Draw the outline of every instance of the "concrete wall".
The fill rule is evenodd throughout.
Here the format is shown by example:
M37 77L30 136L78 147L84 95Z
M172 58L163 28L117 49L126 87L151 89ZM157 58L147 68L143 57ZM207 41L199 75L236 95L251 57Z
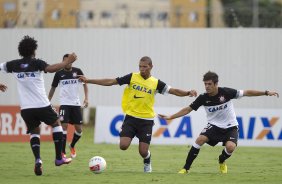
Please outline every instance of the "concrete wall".
M89 78L113 78L127 74L133 71L138 71L138 60L146 54L152 58L154 67L151 74L176 88L195 89L201 93L205 91L202 79L203 74L209 70L217 72L220 78L219 85L241 89L276 90L282 94L282 77L281 73L282 65L282 29L5 29L0 31L0 48L1 52L0 63L18 58L17 45L21 38L27 34L35 37L38 41L37 57L42 59L51 64L61 61L64 54L75 51L80 59L73 65L81 68ZM123 87L118 86L108 87L90 85L90 106L105 105L120 105ZM243 108L282 108L281 98L262 97L246 98L235 100L235 106ZM16 82L12 75L0 73L0 82L7 84L9 88L7 92L0 94L0 105L18 105ZM182 106L189 105L195 98L180 98L171 95L167 96L157 95L156 106ZM45 74L45 83L47 94L50 88L53 74ZM58 105L58 90L52 103Z

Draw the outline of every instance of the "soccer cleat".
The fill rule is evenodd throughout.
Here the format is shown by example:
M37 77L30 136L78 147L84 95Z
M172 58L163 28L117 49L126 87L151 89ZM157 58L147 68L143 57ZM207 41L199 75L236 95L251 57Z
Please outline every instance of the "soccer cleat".
M151 173L152 172L152 168L151 163L147 164L149 163L144 163L144 172L147 173Z
M220 171L222 174L226 174L227 172L227 166L225 162L221 163L219 163L219 167Z
M71 145L69 145L70 153L71 158L75 158L76 156L76 151L74 147L71 147Z
M70 158L65 158L63 156L61 160L57 160L56 158L55 163L56 166L60 166L64 164L68 164L73 160Z
M35 175L39 176L42 175L42 161L39 159L37 159L34 167L34 171Z
M182 169L177 173L180 174L188 174L189 172L189 170L187 170L184 168Z

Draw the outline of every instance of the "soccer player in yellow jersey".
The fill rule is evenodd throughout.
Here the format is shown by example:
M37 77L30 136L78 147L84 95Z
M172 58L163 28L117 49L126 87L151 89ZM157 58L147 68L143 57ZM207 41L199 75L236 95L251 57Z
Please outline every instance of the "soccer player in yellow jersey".
M152 128L154 124L154 120L155 114L154 109L155 93L166 94L172 94L178 96L186 96L193 97L197 96L197 92L194 90L189 91L173 88L169 86L160 80L155 78L151 75L151 71L153 67L151 57L145 56L140 59L139 64L139 73L131 73L122 77L111 79L88 79L84 76L80 76L80 80L86 83L88 83L106 86L119 85L127 84L127 85L124 91L122 102L122 108L125 114L125 118L122 125L122 129L120 133L120 150L127 150L131 143L132 139L136 136L139 140L139 154L143 157L144 161L144 172L152 172L151 161L151 154L149 148L150 143L152 134Z

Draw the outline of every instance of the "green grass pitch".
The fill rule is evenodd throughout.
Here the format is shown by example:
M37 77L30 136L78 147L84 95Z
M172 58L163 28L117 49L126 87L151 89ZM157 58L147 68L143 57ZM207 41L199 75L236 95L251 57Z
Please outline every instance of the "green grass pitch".
M228 183L241 184L268 183L270 184L282 182L282 148L273 148L267 147L263 148L253 147L239 147L227 162L228 166L228 174L223 175L219 173L217 159L222 149L221 146L212 147L208 146L203 146L198 157L195 161L191 169L191 173L187 175L181 175L176 173L184 164L188 150L188 146L171 146L151 145L153 173L143 173L143 165L142 160L138 153L138 146L133 145L126 151L119 150L118 145L108 144L93 144L93 127L84 127L84 134L77 146L77 156L71 164L55 167L54 162L54 147L53 143L45 142L41 143L41 154L43 162L43 176L35 176L33 172L34 160L29 143L0 143L0 183L7 184L23 183L30 184L52 184L56 183L61 184L96 184L100 183L107 184L143 184L147 183L160 184L174 184L201 183L205 184ZM89 171L88 166L88 160L92 157L97 155L104 157L107 162L107 168L105 172L101 174L94 174Z

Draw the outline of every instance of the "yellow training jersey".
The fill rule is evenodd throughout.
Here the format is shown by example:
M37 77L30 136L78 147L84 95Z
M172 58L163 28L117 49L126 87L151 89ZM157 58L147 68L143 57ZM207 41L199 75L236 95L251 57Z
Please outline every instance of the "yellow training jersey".
M155 116L154 108L155 96L158 83L158 79L157 79L153 77L152 76L147 79L145 79L139 74L141 73L132 73L132 76L129 85L125 88L122 100L122 108L125 114L136 117L143 118L154 118Z

